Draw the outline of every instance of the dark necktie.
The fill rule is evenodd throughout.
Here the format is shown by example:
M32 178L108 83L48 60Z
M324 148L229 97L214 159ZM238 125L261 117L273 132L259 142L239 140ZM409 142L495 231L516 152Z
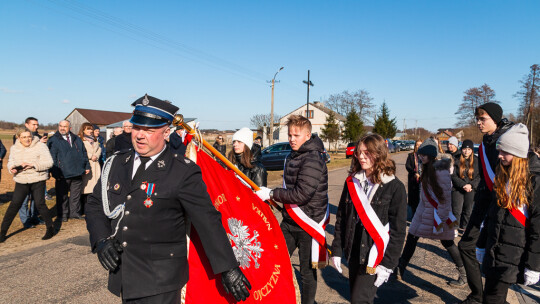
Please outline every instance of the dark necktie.
M134 181L143 174L143 173L146 169L146 164L150 159L150 157L144 157L140 156L139 158L141 162L134 176L133 177L132 181Z
M66 137L66 139L69 145L72 146L69 134L67 134Z
M363 190L365 193L367 195L369 187L369 184L367 180L365 180L364 183Z

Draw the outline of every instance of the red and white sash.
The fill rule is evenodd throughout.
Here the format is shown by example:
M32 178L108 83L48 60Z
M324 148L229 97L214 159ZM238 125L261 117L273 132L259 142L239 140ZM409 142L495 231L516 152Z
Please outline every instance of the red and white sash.
M438 208L439 202L435 195L432 195L431 190L426 193L422 186L422 191L429 202L434 208L434 222L433 233L437 234L442 227L443 222L439 216L438 213ZM448 217L444 223L445 223L451 228L453 228L456 223L457 225L457 221L452 211L450 211L448 215ZM451 202L446 202L449 203Z
M527 228L529 224L529 220L528 207L524 204L521 205L521 206L517 208L509 209L510 214L520 222L523 226ZM509 183L507 183L506 187L506 191L509 198Z
M486 154L484 145L482 142L479 147L479 153L483 171L484 179L486 184L490 191L493 191L494 181L495 177L495 173L493 171Z
M312 237L312 248L311 252L312 260L312 267L316 269L319 268L324 268L328 263L329 256L326 241L325 228L329 221L329 206L327 203L327 209L324 217L321 222L317 223L303 212L297 204L284 204L284 208L294 221L305 231Z
M389 241L389 224L383 225L379 218L372 207L368 198L362 189L362 188L358 179L351 176L349 176L346 181L350 196L354 206L363 225L370 236L373 239L374 243L370 250L366 272L370 274L375 274L375 270L383 258Z

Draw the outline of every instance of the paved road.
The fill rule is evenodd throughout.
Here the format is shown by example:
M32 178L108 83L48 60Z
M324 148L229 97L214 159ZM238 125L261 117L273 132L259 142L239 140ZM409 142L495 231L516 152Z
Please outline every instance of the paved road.
M90 252L87 233L64 240L58 239L45 245L8 254L0 254L0 303L121 303L118 299L106 290L107 275L94 255ZM449 256L439 242L421 239L409 268L410 272L405 277L406 283L390 282L380 287L375 303L453 303L464 298L468 292L467 288L452 288L445 284L447 280L457 277L457 273L449 260ZM348 283L347 279L348 271L345 266L343 276L330 266L319 272L317 298L317 303L347 303L349 298ZM346 169L338 169L329 173L329 193L331 204L331 220L327 230L330 243L332 238L338 201L346 174ZM406 182L404 166L406 154L394 154L398 169L397 177ZM292 260L298 276L298 259L296 253ZM508 300L512 303L518 303L513 291Z

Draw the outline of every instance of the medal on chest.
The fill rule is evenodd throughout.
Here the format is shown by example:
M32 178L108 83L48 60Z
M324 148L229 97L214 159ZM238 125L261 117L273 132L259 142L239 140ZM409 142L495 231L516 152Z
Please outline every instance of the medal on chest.
M144 206L147 208L149 208L153 206L153 202L151 198L151 195L154 193L155 189L155 184L153 183L143 182L141 185L141 190L145 191L147 196L147 198L144 202Z

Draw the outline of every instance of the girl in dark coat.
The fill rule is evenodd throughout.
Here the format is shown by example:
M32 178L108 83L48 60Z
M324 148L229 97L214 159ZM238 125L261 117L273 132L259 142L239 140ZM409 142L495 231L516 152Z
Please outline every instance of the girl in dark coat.
M402 182L395 177L395 163L390 158L387 147L383 138L375 133L362 138L357 145L353 158L350 174L345 183L337 211L331 261L336 269L341 273L341 257L343 256L348 260L349 268L349 283L351 295L351 303L373 303L374 298L378 287L387 281L397 264L405 236L406 228L406 200L405 188ZM381 235L380 239L386 239L384 248L381 252L375 244L372 235Z
M251 150L253 143L253 132L247 128L242 128L233 135L233 149L229 152L228 159L235 165L251 180L258 186L267 186L267 172L266 170L258 158L253 157Z
M406 162L405 166L408 173L408 205L411 207L413 216L416 211L419 201L419 182L421 171L421 163L418 158L417 150L422 143L422 140L417 140L415 143L415 147L413 152L409 153Z
M473 207L475 193L480 181L479 164L479 160L473 153L474 145L471 140L465 140L462 145L460 157L455 159L454 170L452 177L453 188L452 191L452 210L458 222L459 228L463 229L467 226Z
M530 166L527 156L529 142L527 128L522 124L517 124L500 137L497 143L500 163L497 170L494 182L494 192L496 196L489 206L487 217L477 244L477 258L482 264L486 279L485 283L483 303L495 304L500 303L505 303L508 290L511 284L520 283L527 285L532 285L538 283L540 276L540 166L537 158L531 160Z

